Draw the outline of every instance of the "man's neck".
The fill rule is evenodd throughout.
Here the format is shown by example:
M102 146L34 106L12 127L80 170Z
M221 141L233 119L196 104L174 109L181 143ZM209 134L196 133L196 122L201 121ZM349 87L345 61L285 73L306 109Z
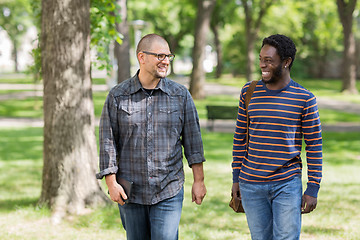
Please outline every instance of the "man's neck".
M154 89L158 84L160 80L160 78L155 78L149 75L144 74L140 71L138 75L139 79L140 82L143 88L148 89Z
M284 76L276 82L274 83L272 83L266 84L266 87L270 90L278 90L282 89L288 85L291 80L290 75L291 74L287 74Z

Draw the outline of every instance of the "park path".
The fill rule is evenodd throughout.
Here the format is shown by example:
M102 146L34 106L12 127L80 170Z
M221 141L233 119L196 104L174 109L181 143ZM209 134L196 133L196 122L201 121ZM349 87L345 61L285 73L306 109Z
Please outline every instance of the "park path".
M33 85L35 84L8 84L0 83L0 90L22 90L24 91L5 94L0 94L0 101L15 99L25 99L29 97L42 96L42 84ZM317 97L318 105L320 109L331 109L351 113L360 114L360 104L351 103L327 98ZM43 119L25 118L14 118L0 117L0 127L43 127ZM207 95L215 95L220 94L231 95L238 97L241 89L236 87L222 85L214 83L205 83L205 91ZM360 132L360 123L339 123L335 125L323 125L322 127L324 131L349 132L353 131ZM214 131L230 132L234 132L235 121L231 120L215 120ZM93 91L108 91L107 85L93 85ZM176 81L188 87L188 79L184 78L177 78ZM206 128L207 120L200 120L200 125ZM100 119L96 119L96 124L98 125Z

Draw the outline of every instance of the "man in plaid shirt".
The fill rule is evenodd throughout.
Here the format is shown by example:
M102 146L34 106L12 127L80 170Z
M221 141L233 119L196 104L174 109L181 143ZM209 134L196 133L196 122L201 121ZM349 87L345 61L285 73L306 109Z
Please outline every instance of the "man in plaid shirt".
M190 93L185 87L166 78L169 65L174 58L165 39L155 34L149 34L142 38L137 47L137 53L140 69L135 76L115 86L108 94L102 113L100 124L100 171L97 175L98 180L105 177L111 199L119 204L120 214L122 222L127 234L127 239L162 239L167 240L178 239L178 227L180 219L184 192L183 187L184 179L182 146L187 161L193 172L194 182L192 188L192 201L201 204L206 192L204 181L203 167L204 157L198 115ZM116 175L133 183L131 194L127 196L123 188L116 180Z

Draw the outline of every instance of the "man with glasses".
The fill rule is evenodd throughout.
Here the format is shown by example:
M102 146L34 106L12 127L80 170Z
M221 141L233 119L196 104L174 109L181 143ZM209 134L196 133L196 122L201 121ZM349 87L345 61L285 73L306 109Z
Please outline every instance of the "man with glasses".
M149 34L142 38L137 47L137 57L140 67L135 76L119 84L110 90L104 105L100 122L100 171L97 175L98 180L105 177L111 199L119 204L120 216L127 235L127 239L146 239L167 240L178 239L178 228L181 214L184 191L183 189L184 179L182 146L188 163L192 169L194 180L192 188L192 201L200 205L206 193L203 170L204 155L199 123L197 112L189 91L185 87L166 78L170 62L174 59L175 55L171 54L168 44L164 38L155 34ZM116 181L120 178L132 183L131 193L125 191L127 187L121 185Z

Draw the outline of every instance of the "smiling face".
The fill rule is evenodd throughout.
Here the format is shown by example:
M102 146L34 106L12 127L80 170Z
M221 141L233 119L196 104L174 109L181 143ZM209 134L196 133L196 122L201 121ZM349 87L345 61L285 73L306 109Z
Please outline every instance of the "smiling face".
M275 47L268 45L264 45L261 50L260 52L259 59L259 65L261 69L262 75L262 80L263 80L265 84L273 84L279 82L283 77L283 64L281 60L279 55L277 54L277 50Z
M149 54L143 53L139 53L143 55L142 56L143 61L141 65L141 70L139 71L143 70L148 74L154 78L156 79L165 78L167 74L170 62L168 56L167 58L166 56L164 60L158 60L157 56ZM169 47L167 43L162 41L154 41L151 45L150 49L147 49L146 51L158 54L167 54L167 55L171 53Z

